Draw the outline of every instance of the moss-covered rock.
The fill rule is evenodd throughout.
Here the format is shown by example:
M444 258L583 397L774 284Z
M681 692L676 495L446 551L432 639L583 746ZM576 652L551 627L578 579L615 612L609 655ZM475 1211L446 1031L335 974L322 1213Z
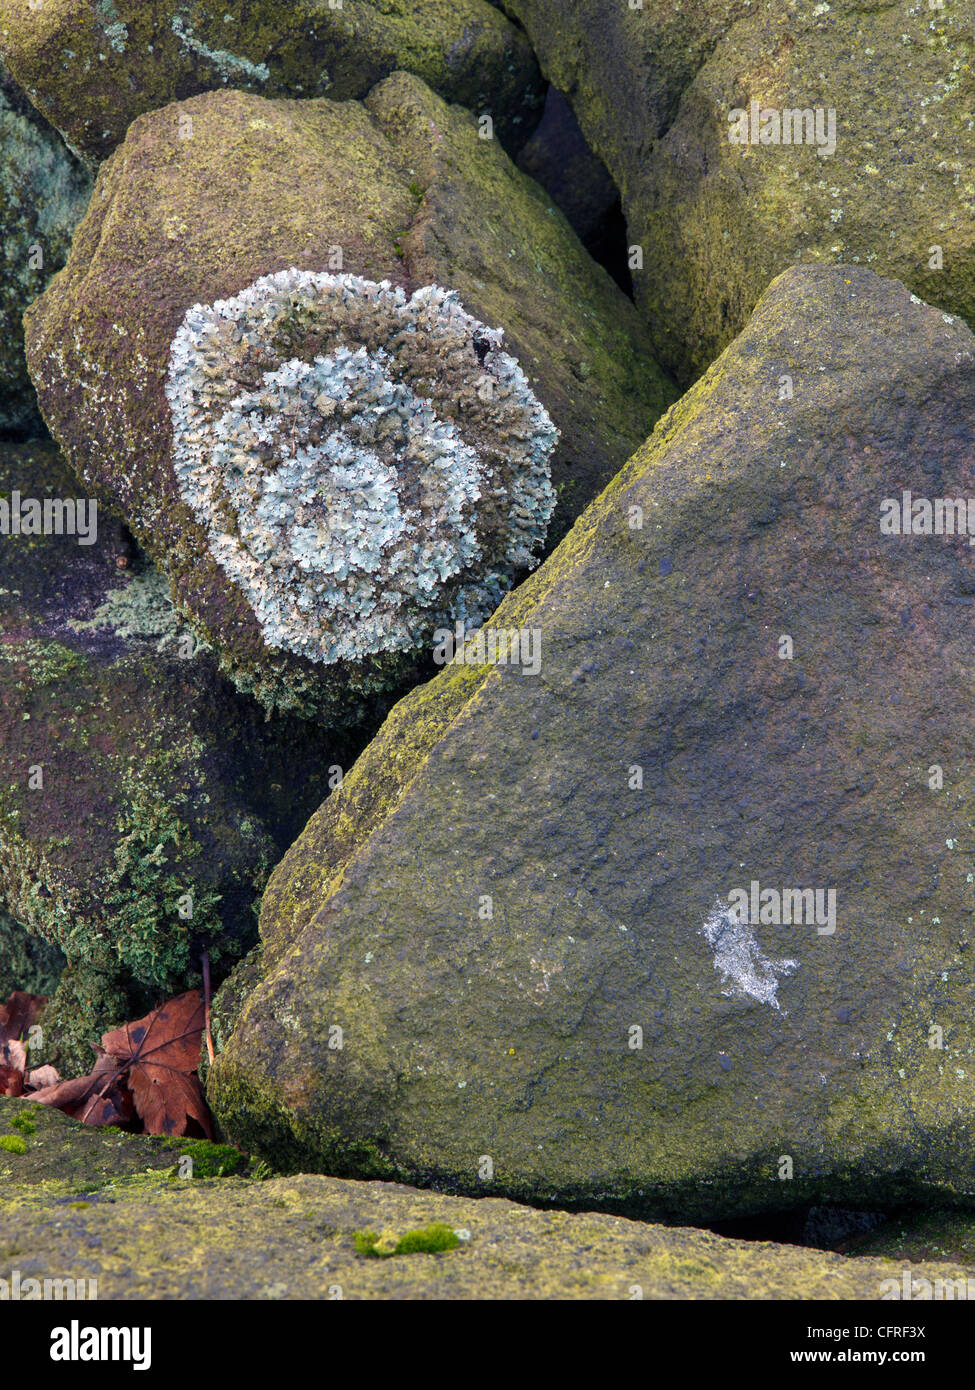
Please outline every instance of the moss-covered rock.
M324 793L348 750L294 719L271 719L218 674L212 657L179 629L125 531L102 512L76 508L79 534L4 534L0 540L0 901L11 916L86 970L73 974L50 1007L61 1022L46 1029L53 1059L89 1059L100 1029L120 1021L128 981L158 993L199 977L200 951L207 946L220 974L254 939L253 905L271 865ZM0 448L0 515L30 517L32 500L39 504L76 503L80 489L51 445L35 444Z
M971 119L975 89L975 2L966 0L940 5L863 4L862 0L697 0L677 6L605 7L597 0L572 6L564 24L553 22L558 0L514 0L506 7L526 24L546 72L571 99L583 130L621 189L632 244L642 249L643 266L633 274L634 293L652 334L658 358L685 385L700 375L741 328L772 278L793 263L858 263L900 279L925 300L975 322L975 187ZM808 112L791 144L793 121L784 112ZM747 133L736 113L748 113Z
M4 913L0 911L0 1002L6 1000L13 991L20 990L33 994L49 996L56 988L65 963L63 955L56 947L32 935Z
M66 150L59 136L24 98L0 66L0 244L2 251L0 282L0 437L22 436L37 432L40 422L35 398L24 358L22 316L25 307L41 292L51 275L65 263L73 229L85 209L91 189L91 177Z
M503 603L487 627L533 633L540 669L490 663L474 638L458 664L406 699L273 874L262 905L263 972L209 1078L210 1100L229 1135L282 1165L700 1220L822 1203L872 1210L913 1199L970 1202L975 1196L971 916L975 749L972 728L975 556L965 536L883 534L884 499L964 495L972 475L975 339L964 325L862 268L790 270L773 283L744 333L676 406L542 568ZM756 922L749 907L753 881L761 891L809 890L794 921L765 896Z
M907 1212L843 1243L844 1253L873 1256L909 1263L915 1267L925 1261L949 1262L975 1267L975 1218L970 1214L950 1212Z
M236 682L266 704L342 720L429 662L432 632L441 620L484 615L537 552L552 503L547 475L553 420L562 437L551 457L555 538L636 446L673 393L651 359L634 307L586 253L556 208L461 108L448 106L416 78L400 72L371 91L366 103L268 101L236 92L211 93L139 118L102 171L68 265L27 318L32 371L46 419L84 484L112 503L173 582L175 603ZM331 494L352 489L354 525ZM400 605L387 629L379 622L391 593ZM460 296L447 300L425 286L443 286Z
M97 1281L97 1298L344 1299L436 1298L489 1300L523 1298L622 1299L880 1299L903 1277L903 1259L854 1258L792 1246L726 1239L706 1231L647 1225L607 1215L534 1210L505 1200L461 1198L380 1182L354 1182L314 1175L258 1180L232 1175L244 1166L237 1151L196 1141L153 1139L81 1126L50 1109L23 1101L0 1101L0 1280L61 1277ZM947 1253L910 1266L912 1277L948 1281L975 1279L975 1262ZM2 1147L6 1137L19 1151Z
M97 1128L81 1124L49 1106L21 1099L0 1098L0 1137L20 1137L24 1143L24 1154L12 1157L0 1150L0 1187L14 1189L25 1199L29 1190L57 1192L64 1203L107 1188L120 1179L153 1173L164 1179L178 1175L182 1158L183 1181L208 1179L243 1172L249 1167L245 1156L232 1147L201 1140L176 1137L132 1135L115 1128Z
M502 8L524 25L546 76L565 94L593 151L605 162L627 202L629 193L637 184L655 141L673 121L683 91L732 24L753 9L755 0L683 0L673 5L660 5L651 0L606 4L606 0L576 0L568 7L560 0L504 0Z
M115 149L136 116L202 92L229 87L264 96L359 98L395 70L412 71L449 100L491 116L502 142L514 150L528 137L541 109L542 87L532 49L524 33L484 0L426 0L420 5L389 4L387 0L290 0L285 6L273 0L192 0L43 0L0 0L0 55L43 113L85 157L97 162Z

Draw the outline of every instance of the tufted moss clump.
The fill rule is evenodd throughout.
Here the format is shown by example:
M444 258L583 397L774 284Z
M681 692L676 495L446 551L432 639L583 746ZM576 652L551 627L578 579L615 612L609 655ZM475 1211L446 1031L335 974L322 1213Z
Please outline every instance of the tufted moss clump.
M18 1135L0 1135L0 1148L9 1153L17 1155L22 1155L26 1154L28 1147L26 1140Z
M353 1238L356 1250L361 1255L374 1258L386 1258L398 1255L421 1253L440 1253L457 1248L461 1241L453 1228L442 1222L435 1222L423 1228L409 1231L398 1238L388 1232L355 1232Z

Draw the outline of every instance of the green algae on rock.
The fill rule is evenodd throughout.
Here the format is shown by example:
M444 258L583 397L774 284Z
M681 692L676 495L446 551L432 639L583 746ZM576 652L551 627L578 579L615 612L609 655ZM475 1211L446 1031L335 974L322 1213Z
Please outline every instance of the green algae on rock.
M575 1299L695 1299L879 1300L903 1286L904 1260L855 1258L788 1245L727 1239L708 1231L649 1225L608 1215L537 1210L494 1198L461 1198L387 1183L347 1181L316 1175L255 1181L233 1176L184 1182L158 1171L157 1154L147 1152L146 1173L127 1175L123 1164L136 1163L143 1138L87 1129L77 1144L125 1146L116 1176L80 1185L68 1169L41 1182L22 1182L22 1159L0 1157L9 1174L0 1185L0 1248L13 1250L0 1265L0 1279L45 1277L52 1269L97 1282L98 1299ZM356 1232L375 1230L405 1233L433 1225L444 1227L457 1241L451 1250L368 1259L356 1250ZM947 1297L975 1286L975 1266L949 1258L911 1265L908 1277L927 1280Z
M975 174L971 117L975 92L975 2L966 0L942 4L865 4L858 0L696 0L676 6L606 7L598 0L574 4L562 24L559 0L509 0L505 8L524 23L546 73L567 93L593 150L603 159L621 191L631 242L642 252L642 268L633 271L634 292L662 363L684 385L700 375L741 328L771 279L792 263L859 264L900 279L922 298L975 323ZM830 111L835 125L835 148L829 134Z
M328 789L330 769L346 760L335 741L293 719L267 720L263 711L220 676L210 655L180 641L160 642L155 614L140 636L134 610L118 604L129 626L105 621L108 595L132 584L131 542L118 523L97 512L97 540L89 546L74 535L4 534L0 548L0 904L17 922L64 953L73 966L45 1015L52 1058L90 1061L101 1028L124 1022L127 984L156 992L174 988L198 972L200 950L208 948L219 973L254 941L253 906L272 863ZM14 499L75 500L79 488L51 444L0 447L0 515Z
M206 91L230 87L269 97L356 99L397 69L412 71L447 99L488 117L505 147L516 149L527 138L541 110L542 85L531 47L523 32L484 0L429 0L406 7L379 0L345 0L338 6L323 0L260 0L192 0L44 0L0 0L0 53L20 85L74 148L94 162L106 157L124 138L129 124L141 114Z
M68 152L56 132L33 110L0 66L0 239L3 245L3 276L0 282L0 437L36 433L40 420L24 357L21 320L24 309L43 289L50 276L65 263L73 229L85 209L91 189L91 177Z
M540 633L540 674L464 661L408 697L272 875L262 903L260 977L208 1079L208 1097L226 1134L283 1166L701 1221L823 1202L874 1210L894 1203L975 1201L970 857L975 810L971 703L975 562L966 537L883 534L881 503L908 489L963 494L974 464L975 339L964 325L862 268L795 268L774 281L743 334L675 407L541 569L503 602L489 626ZM834 893L835 919L768 914L718 933L711 915L753 884Z
M162 1180L184 1173L182 1180L200 1181L241 1172L247 1167L246 1157L234 1148L201 1140L173 1137L132 1135L115 1128L86 1126L68 1117L55 1108L23 1099L0 1098L0 1137L23 1137L28 1163L5 1162L0 1154L0 1182L5 1189L14 1184L25 1199L30 1191L59 1191L62 1199L80 1197L106 1189L120 1179L154 1173Z
M562 216L462 109L449 107L416 78L400 72L372 90L366 102L270 101L237 92L211 93L139 118L99 175L89 214L78 229L69 264L27 319L32 371L46 419L84 485L111 502L171 581L177 609L237 684L264 703L337 722L356 720L380 698L429 670L431 634L441 622L443 584L459 589L452 617L461 619L476 588L482 617L510 584L514 568L528 569L550 508L544 471L554 424L562 436L550 460L556 506L549 536L555 539L636 446L674 393L649 356L635 309L581 246ZM329 523L322 500L362 485L347 458L405 427L399 399L432 399L435 414L409 440L437 503L435 545L421 528L402 582L417 587L409 645L342 656L353 634L338 629L309 657L275 619L267 629L258 613L280 601L281 576L302 570L315 584L294 601L316 607L319 590L364 579L364 610L401 586L371 541L335 558L333 579L312 573ZM187 416L192 371L216 391L240 370L241 408ZM219 360L192 361L184 340L228 302L245 308L218 336ZM428 314L423 333L366 320L367 299L407 297L397 314ZM364 339L393 384L354 370L357 395L346 380ZM204 507L199 474L219 462L225 485ZM478 454L478 468L457 511L466 447ZM235 470L266 475L259 488L232 483ZM325 300L336 285L343 286L342 320ZM365 499L381 521L389 497ZM457 543L441 556L441 542L459 524ZM464 559L465 536L474 531L476 553Z

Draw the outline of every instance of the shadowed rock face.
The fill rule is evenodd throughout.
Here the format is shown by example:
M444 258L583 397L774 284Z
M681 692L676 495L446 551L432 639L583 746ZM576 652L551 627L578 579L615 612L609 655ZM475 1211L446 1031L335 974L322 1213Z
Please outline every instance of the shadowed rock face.
M0 437L25 437L41 428L36 401L24 358L22 316L25 309L67 257L73 228L84 211L91 189L91 177L66 150L59 136L27 102L0 65L0 238L3 248L3 273L0 282Z
M32 371L46 419L79 477L119 512L171 581L176 605L240 688L275 706L340 722L354 720L429 666L432 631L443 621L485 615L539 554L550 514L549 545L617 470L674 394L648 354L636 310L586 252L542 191L515 168L495 141L480 140L473 116L445 104L414 77L399 73L373 90L366 103L268 101L237 92L211 93L139 118L99 175L91 211L77 232L69 265L27 319ZM410 461L382 495L358 496L362 460L391 453ZM297 588L292 569L305 586L299 600L315 611L299 633L267 611ZM187 343L227 300L247 310L201 346ZM321 594L363 580L349 618ZM338 491L357 515L370 512L369 535L352 536ZM330 531L352 548L319 574ZM389 609L386 644L367 645L365 628ZM273 303L258 289L279 276L295 289ZM343 275L372 283L354 294L344 280L338 314L333 289Z
M969 1224L944 1216L938 1231L941 1247L899 1260L848 1257L789 1245L726 1239L707 1231L646 1225L608 1215L537 1210L502 1200L461 1198L390 1183L352 1182L316 1175L258 1180L237 1176L243 1164L238 1151L200 1141L152 1139L82 1126L54 1111L22 1101L0 1099L0 1139L13 1140L16 1152L0 1146L0 1241L16 1253L0 1264L0 1280L19 1272L22 1298L27 1296L27 1281L69 1271L84 1282L75 1295L90 1296L87 1279L96 1280L98 1298L323 1299L878 1299L907 1289L961 1299L975 1284ZM355 1235L371 1233L390 1244L435 1223L454 1240L442 1253L369 1258L357 1251ZM193 1181L184 1177L191 1157Z
M180 625L152 570L146 569L121 525L105 512L86 514L83 545L78 534L27 534L32 505L89 502L50 444L0 447L0 522L16 510L22 534L0 534L0 905L31 933L60 948L73 967L48 1026L49 1059L90 1061L100 1028L124 1021L126 987L158 993L197 975L201 949L210 949L220 972L254 940L253 903L276 856L293 838L329 786L329 767L348 760L339 744L295 720L272 719L218 674L215 661ZM10 987L29 987L28 977Z
M425 0L422 5L392 6L381 0L344 0L335 6L322 0L218 0L47 0L40 7L29 0L2 0L0 7L0 54L37 106L83 156L96 163L119 145L135 117L199 93L231 87L267 97L350 99L364 97L371 87L398 69L415 73L448 100L490 115L505 147L516 151L531 132L541 110L543 90L532 49L524 33L484 0Z
M232 1137L291 1165L704 1220L820 1201L872 1208L908 1196L973 1192L971 884L975 555L966 536L885 534L880 522L906 488L926 499L975 496L975 340L965 325L864 269L793 269L772 283L745 331L675 407L542 568L503 603L488 627L534 631L542 648L539 674L489 664L476 651L400 704L341 790L314 818L273 875L262 906L263 970L209 1079L211 1101ZM811 890L809 902L778 912L785 889Z
M788 5L740 0L694 0L680 6L609 7L603 23L595 22L598 0L574 6L564 25L551 23L556 0L512 0L507 8L525 23L546 74L569 96L587 139L619 185L631 243L642 247L643 268L633 273L634 294L662 363L684 385L698 377L741 328L772 278L794 263L858 263L900 279L925 300L975 322L975 178L972 167L972 72L975 65L975 2L964 0L934 10L922 0L912 4L803 0ZM732 113L750 110L755 101L760 117L741 140ZM821 112L824 139L807 132ZM829 140L829 111L835 120L835 141ZM784 114L808 112L798 124Z

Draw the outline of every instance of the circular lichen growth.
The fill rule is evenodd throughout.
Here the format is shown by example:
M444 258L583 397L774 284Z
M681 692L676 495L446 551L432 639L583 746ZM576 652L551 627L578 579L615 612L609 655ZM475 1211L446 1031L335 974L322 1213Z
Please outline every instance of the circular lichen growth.
M233 298L189 309L172 344L167 392L173 422L175 471L183 497L205 529L212 555L246 596L268 645L326 664L420 650L443 623L484 619L539 554L554 505L549 463L559 434L513 357L501 350L503 333L471 318L452 291L431 284L408 295L388 282L292 269L262 278Z

